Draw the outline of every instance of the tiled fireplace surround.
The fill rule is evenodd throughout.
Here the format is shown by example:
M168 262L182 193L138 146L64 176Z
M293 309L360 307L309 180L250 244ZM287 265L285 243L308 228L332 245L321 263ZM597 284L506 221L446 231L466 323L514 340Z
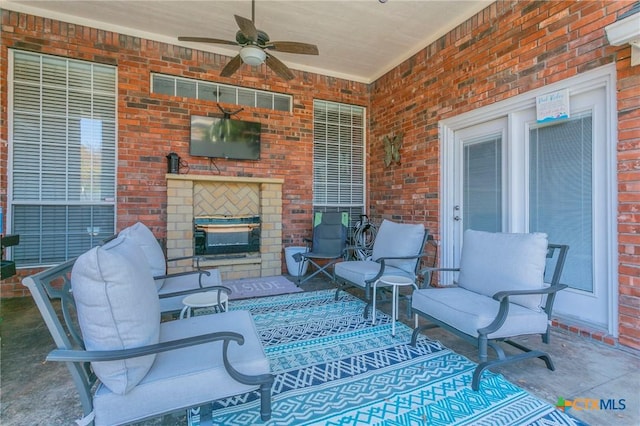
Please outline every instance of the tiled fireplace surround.
M167 174L167 257L172 258L190 256L194 255L193 238L193 217L203 215L260 215L261 220L260 253L238 258L231 257L204 261L201 265L219 268L223 281L232 279L280 275L282 271L282 179L178 174ZM194 265L190 260L169 264L170 272L177 272L189 269Z

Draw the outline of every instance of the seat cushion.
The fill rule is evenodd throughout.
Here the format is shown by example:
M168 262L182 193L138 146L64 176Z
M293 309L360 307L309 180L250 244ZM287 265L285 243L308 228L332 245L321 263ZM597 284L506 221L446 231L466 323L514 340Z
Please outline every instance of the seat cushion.
M154 417L173 409L199 405L213 400L243 393L257 388L257 386L244 385L232 379L225 370L222 359L222 342L214 342L158 354L150 371L138 385L125 396L116 394L103 387L98 389L94 398L94 404L96 425L120 424L125 421L131 422L148 417ZM242 334L246 340L242 346L232 342L229 346L229 356L231 364L241 373L254 375L270 373L270 367L257 333L252 317L247 311L232 311L210 315L206 315L162 323L160 331L160 340L165 341L214 332L230 331ZM255 400L255 409L259 410L259 401Z
M384 219L376 235L372 252L372 259L375 260L385 257L391 257L414 256L422 252L424 240L425 230L424 225L420 224L408 224L398 223ZM387 265L392 266L414 275L418 259L393 259L384 262Z
M94 248L80 256L76 261L72 270L71 283L77 307L78 320L87 350L120 350L154 344L159 341L160 308L156 288L145 257L134 243L122 238L116 238L103 246ZM91 363L93 369L102 382L114 393L125 394L138 384L147 373L154 361L155 354L128 360Z
M381 264L377 262L364 260L366 261L348 261L336 263L334 271L336 278L343 280L360 287L366 287L366 281L371 281L380 271ZM397 268L393 266L385 266L384 275L394 275L405 276L411 279L415 279L413 272L406 272L405 270Z
M151 269L152 275L155 277L165 275L167 270L166 263L166 259L162 248L149 228L141 222L139 222L122 230L119 234L119 236L132 239L136 243L137 243L146 257ZM161 286L164 282L161 280L156 280L156 285Z
M478 329L488 326L493 321L499 310L499 302L490 297L457 287L449 288L427 288L414 291L412 298L412 308L445 323L466 334L474 337L478 336ZM511 302L508 317L500 329L493 333L488 335L489 338L499 338L520 335L545 333L547 329L548 318L545 313L532 310Z
M471 230L466 230L464 234L458 285L471 291L491 297L499 291L541 289L544 285L544 273L548 243L546 233L494 233ZM542 302L542 295L513 296L510 301L532 309L539 310Z

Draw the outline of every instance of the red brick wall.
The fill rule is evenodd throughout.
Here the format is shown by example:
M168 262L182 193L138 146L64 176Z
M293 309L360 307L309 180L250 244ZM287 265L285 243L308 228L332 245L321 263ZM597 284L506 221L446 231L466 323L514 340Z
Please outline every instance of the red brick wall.
M194 172L209 173L208 162L187 156L188 115L219 111L213 103L149 94L149 73L155 71L292 94L294 98L294 114L278 113L248 107L240 117L262 121L265 131L262 159L258 162L216 162L222 174L284 177L284 244L297 243L308 233L311 207L312 101L315 97L367 106L370 119L368 163L370 216L377 222L383 217L426 223L433 233L437 231L439 204L438 121L481 107L612 62L617 63L618 81L619 259L620 343L640 349L640 207L640 92L640 66L630 67L630 46L610 47L604 29L633 4L627 1L551 2L498 1L418 53L368 87L357 83L296 71L296 79L287 84L261 69L254 72L246 66L231 80L217 76L228 58L126 36L3 11L2 45L0 49L1 108L0 121L0 205L6 206L7 101L6 94L7 48L12 47L119 65L119 134L118 227L140 220L150 223L158 236L164 236L166 154L174 150L186 159ZM385 168L382 162L384 136L404 133L401 164ZM3 284L2 295L23 294L20 286L13 281Z
M0 160L0 203L6 212L7 104L7 60L9 47L116 65L118 78L118 142L117 229L141 220L149 225L159 239L164 237L166 229L166 155L173 150L189 163L190 173L284 178L283 222L283 245L301 245L303 237L310 236L312 204L312 115L314 98L366 106L368 99L367 87L363 84L294 70L296 78L290 82L285 82L263 67L254 69L245 65L231 78L221 78L218 73L230 58L124 35L3 10L0 73L2 92L2 131ZM189 156L190 114L220 113L216 103L149 93L151 72L157 72L293 95L293 112L276 112L266 109L245 107L237 118L262 122L261 160L256 161L215 160L215 166L210 165L208 159ZM28 291L19 283L20 276L2 282L2 297L26 295ZM221 105L229 109L238 109L235 105ZM22 276L32 271L21 271Z
M612 62L617 61L618 83L619 149L619 229L620 343L640 349L640 203L640 95L639 66L630 67L630 46L612 47L606 39L605 28L631 6L632 2L530 2L498 1L438 40L372 84L370 106L370 196L372 217L389 217L426 223L434 233L438 230L439 194L439 172L438 121L520 94ZM401 164L385 168L382 161L384 136L404 133Z
M631 67L630 47L628 45L618 49L616 53L617 80L618 132L618 189L619 193L618 222L619 266L619 343L636 348L640 348L640 65Z

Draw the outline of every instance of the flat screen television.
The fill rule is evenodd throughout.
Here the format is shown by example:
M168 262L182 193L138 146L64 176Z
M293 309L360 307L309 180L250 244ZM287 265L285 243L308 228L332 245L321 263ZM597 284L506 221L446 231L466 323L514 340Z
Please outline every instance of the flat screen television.
M261 123L245 121L228 118L197 116L191 115L191 124L190 153L193 156L200 156L212 158L220 158L244 160L258 160L260 156L260 145Z

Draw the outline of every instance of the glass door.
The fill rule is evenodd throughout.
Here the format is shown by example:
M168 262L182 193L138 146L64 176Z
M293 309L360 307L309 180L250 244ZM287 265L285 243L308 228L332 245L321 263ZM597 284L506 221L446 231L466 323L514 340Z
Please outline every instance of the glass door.
M570 96L571 117L559 122L537 124L535 106L505 112L505 117L455 130L449 139L453 146L444 150L443 175L444 187L442 213L442 267L458 266L463 233L466 228L496 232L547 232L550 242L570 245L561 281L570 287L558 294L554 310L556 314L601 328L612 329L613 319L611 300L613 292L611 288L612 254L616 247L611 242L615 212L611 167L612 151L607 143L606 87L602 86L582 91ZM440 276L443 284L450 284L456 279L454 274Z
M455 201L449 220L453 223L456 244L451 248L453 257L457 263L462 241L462 235L465 229L472 229L493 232L501 232L504 228L504 164L504 140L507 122L504 118L468 128L456 133L455 143L459 158L458 162L460 172L457 176L456 182Z
M607 201L610 196L607 155L606 118L605 112L606 98L605 88L601 87L571 97L571 118L553 124L541 126L535 123L533 111L521 114L527 128L528 180L528 231L547 232L550 241L566 244L570 246L561 281L570 286L567 290L560 292L557 297L554 311L559 314L601 328L606 328L611 318L610 293L608 273L610 266L607 262L609 257Z

